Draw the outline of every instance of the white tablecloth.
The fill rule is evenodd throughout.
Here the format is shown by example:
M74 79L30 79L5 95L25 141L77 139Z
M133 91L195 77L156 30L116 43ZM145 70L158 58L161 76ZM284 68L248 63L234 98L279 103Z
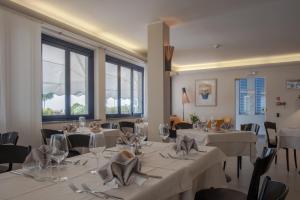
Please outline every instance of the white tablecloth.
M300 149L300 128L284 128L280 129L277 135L278 137L278 147L281 148L287 148L296 149Z
M257 155L256 147L256 143L257 139L255 133L246 131L241 131L233 130L235 131L215 132L210 130L209 132L205 132L199 129L182 129L177 131L177 136L181 136L186 135L192 138L195 138L198 143L209 146L215 146L221 149L228 157L233 156L249 156L251 161L251 162L255 162Z
M177 199L184 200L194 200L194 193L200 189L212 187L221 187L226 185L224 173L222 169L221 164L226 157L218 148L201 146L201 150L206 150L206 153L194 152L189 156L196 160L187 160L165 159L160 156L159 152L165 153L169 152L174 153L173 144L159 143L152 143L152 145L144 148L144 155L141 159L142 163L142 172L149 174L162 176L162 179L149 178L143 185L139 186L135 184L118 189L109 189L107 193L123 197L126 200L173 200ZM85 183L95 190L103 190L104 188L101 178L97 175L93 175L88 172L96 166L95 159L92 154L85 154L81 156L70 158L74 160L80 159L83 161L87 159L89 160L88 164L84 166L80 165L68 165L65 169L60 172L59 176L68 176L69 180L65 182L58 183L44 182L38 182L20 175L9 173L0 174L0 199L25 200L80 200L85 200L98 199L91 195L84 193L75 193L68 188L70 181L80 188L81 183ZM109 160L102 158L100 163L103 165ZM113 152L106 152L108 154Z
M102 129L102 131L98 133L96 133L97 143L99 147L104 147L102 146L108 147L106 148L112 147L116 145L116 141L119 136L120 138L121 131L118 129ZM66 133L69 134L91 134L91 131L87 128L86 128L82 130L77 132L71 133Z

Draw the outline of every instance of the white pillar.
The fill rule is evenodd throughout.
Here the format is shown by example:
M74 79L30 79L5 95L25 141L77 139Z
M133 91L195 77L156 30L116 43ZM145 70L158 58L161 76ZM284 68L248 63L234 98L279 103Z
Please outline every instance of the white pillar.
M170 109L170 79L169 72L165 72L164 67L164 45L169 45L169 27L165 23L161 22L156 22L148 25L148 68L147 78L148 84L148 102L147 100L148 107L147 112L148 110L149 134L149 140L153 140L156 141L160 140L158 133L158 127L160 123L169 123Z

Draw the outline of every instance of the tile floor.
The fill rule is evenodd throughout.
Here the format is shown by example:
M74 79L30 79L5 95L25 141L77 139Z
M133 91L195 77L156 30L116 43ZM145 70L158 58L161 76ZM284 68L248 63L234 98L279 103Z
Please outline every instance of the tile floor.
M274 180L282 182L289 186L289 192L286 200L296 200L300 199L300 174L297 172L300 170L299 166L300 162L300 151L297 151L298 165L298 171L295 167L293 154L293 150L289 151L290 170L288 173L286 166L286 161L285 150L279 150L278 155L277 166L274 162L269 170L266 175L270 176ZM240 179L237 178L237 173L236 169L237 165L237 158L229 158L227 161L226 172L233 180L229 183L229 187L245 192L247 192L249 186L253 168L253 166L250 162L249 158L243 156L242 165L242 169L240 172ZM257 149L260 155L262 151L264 144L264 138L259 138L257 145ZM260 180L262 181L264 177Z

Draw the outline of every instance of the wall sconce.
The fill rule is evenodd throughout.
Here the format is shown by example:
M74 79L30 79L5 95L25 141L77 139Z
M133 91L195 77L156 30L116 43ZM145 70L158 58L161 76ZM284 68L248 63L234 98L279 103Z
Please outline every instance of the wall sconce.
M165 71L171 71L172 61L173 54L174 50L174 46L164 46L164 50L165 64Z
M184 120L184 104L190 103L190 101L186 92L186 88L182 88L182 97L183 111L183 122Z

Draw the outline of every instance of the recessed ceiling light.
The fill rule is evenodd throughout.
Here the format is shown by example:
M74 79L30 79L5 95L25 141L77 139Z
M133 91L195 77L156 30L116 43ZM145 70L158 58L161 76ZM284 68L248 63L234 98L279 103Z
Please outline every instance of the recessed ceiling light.
M214 44L213 47L217 49L222 47L222 45L220 44Z

